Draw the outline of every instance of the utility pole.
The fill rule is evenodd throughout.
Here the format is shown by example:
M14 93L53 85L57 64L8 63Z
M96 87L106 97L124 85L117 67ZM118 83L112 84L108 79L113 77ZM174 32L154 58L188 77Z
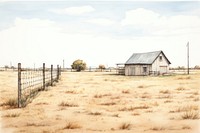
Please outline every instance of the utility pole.
M64 58L63 60L63 72L64 70Z
M189 41L187 44L187 69L188 67L187 73L189 76Z

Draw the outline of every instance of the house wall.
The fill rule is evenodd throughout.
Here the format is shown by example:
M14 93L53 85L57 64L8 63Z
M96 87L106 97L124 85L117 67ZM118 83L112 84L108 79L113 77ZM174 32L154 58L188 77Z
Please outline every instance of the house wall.
M161 53L158 57L153 63L152 66L152 71L154 71L161 74L165 73L169 73L169 65L167 60L163 54ZM160 56L162 56L162 60L160 60Z
M139 75L149 75L149 71L151 71L151 65L136 65L133 64L129 65L125 65L125 74L126 76ZM146 72L144 72L144 67L146 67Z

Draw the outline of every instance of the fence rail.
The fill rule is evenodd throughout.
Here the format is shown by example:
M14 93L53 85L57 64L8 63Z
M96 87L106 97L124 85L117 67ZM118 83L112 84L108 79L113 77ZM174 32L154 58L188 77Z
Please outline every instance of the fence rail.
M60 67L57 64L57 68L53 68L53 65L51 65L51 68L47 68L45 67L45 63L43 63L43 67L39 69L22 68L21 65L21 63L18 63L18 107L22 107L26 106L26 105L32 97L33 97L40 91L45 90L45 88L49 86L53 86L53 83L59 81L61 73Z

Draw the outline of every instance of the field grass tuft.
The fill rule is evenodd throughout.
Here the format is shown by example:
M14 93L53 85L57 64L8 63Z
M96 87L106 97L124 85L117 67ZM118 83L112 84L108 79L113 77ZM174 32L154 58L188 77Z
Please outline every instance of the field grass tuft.
M138 88L145 88L145 86L143 85L139 85Z
M31 122L33 123L27 123L26 126L41 127L46 126L49 126L47 124L37 123Z
M188 80L192 78L189 76L182 76L177 78L179 80Z
M17 98L10 98L6 100L1 106L5 106L14 107L12 108L18 107L18 102Z
M185 90L185 88L183 87L179 87L175 89L179 91Z
M65 92L65 93L70 94L77 94L77 92L73 90L68 90L66 91Z
M66 102L62 101L59 105L59 106L66 107L78 107L78 105L76 104Z
M170 91L168 90L162 90L160 91L159 92L159 93L166 94L170 94Z
M99 105L109 106L116 105L116 103L114 102L104 102L106 103L102 103Z
M96 115L102 115L102 113L100 112L91 112L87 114L92 115L98 116Z
M4 115L2 116L4 117L19 117L20 115L20 113L8 113Z
M130 130L131 126L131 124L129 123L122 123L119 127L120 130Z
M132 107L134 106L120 108L119 111L133 111L139 109L146 109L151 108L147 105L140 105L142 106L138 106Z
M165 128L164 127L160 127L154 126L156 127L151 127L150 130L158 131L165 130Z
M125 94L129 94L130 92L130 90L122 90L122 93Z
M80 129L81 127L78 123L72 122L68 122L63 129Z
M108 96L112 96L111 95L110 93L106 94L96 94L95 93L94 98L100 98Z
M199 119L199 112L197 111L187 111L181 115L181 118L185 120L186 119Z
M182 129L191 129L191 127L186 125L182 126Z

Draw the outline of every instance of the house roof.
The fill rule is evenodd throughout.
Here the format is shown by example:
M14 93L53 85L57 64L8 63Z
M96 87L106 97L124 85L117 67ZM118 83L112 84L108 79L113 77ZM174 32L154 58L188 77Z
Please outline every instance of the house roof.
M140 53L135 53L127 60L125 64L127 65L128 64L153 64L153 63L161 53L162 53L168 62L170 64L171 64L169 60L167 58L163 52L164 51L153 51L155 52Z

